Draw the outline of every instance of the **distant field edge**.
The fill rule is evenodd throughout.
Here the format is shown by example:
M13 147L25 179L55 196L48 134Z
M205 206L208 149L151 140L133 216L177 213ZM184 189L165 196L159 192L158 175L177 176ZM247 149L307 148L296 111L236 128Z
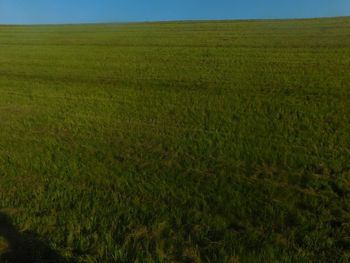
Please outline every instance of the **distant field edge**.
M49 23L23 24L17 23L19 24L14 24L0 23L0 27L4 27L31 26L81 26L85 25L89 26L94 25L116 25L139 24L165 24L172 23L170 24L193 23L226 23L230 22L232 23L237 22L241 23L242 22L272 22L307 21L323 20L336 19L350 19L350 15L348 16L338 16L320 17L298 18L275 18L263 19L259 18L253 19L213 19L207 20L195 19L177 20L173 20L137 21L103 22L94 22L72 23Z

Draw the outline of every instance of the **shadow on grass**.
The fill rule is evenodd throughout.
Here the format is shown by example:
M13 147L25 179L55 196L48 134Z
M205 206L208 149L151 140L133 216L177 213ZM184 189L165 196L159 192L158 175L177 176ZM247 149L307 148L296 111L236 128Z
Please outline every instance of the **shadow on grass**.
M2 253L0 249L0 262L3 263L20 263L24 262L28 263L35 262L41 263L45 262L68 262L56 252L49 247L48 244L39 239L37 235L33 233L29 232L19 233L16 229L12 224L10 218L5 214L0 212L0 238L6 239L7 247L3 253Z

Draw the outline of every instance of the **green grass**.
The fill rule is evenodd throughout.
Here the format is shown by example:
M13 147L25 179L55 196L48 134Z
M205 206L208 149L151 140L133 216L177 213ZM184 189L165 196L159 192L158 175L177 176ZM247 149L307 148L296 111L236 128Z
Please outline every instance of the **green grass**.
M349 262L350 256L350 18L312 19L314 20L183 22L106 25L46 26L0 26L0 237L0 247L4 260L13 261L16 253L42 263L53 257L58 261L89 262Z

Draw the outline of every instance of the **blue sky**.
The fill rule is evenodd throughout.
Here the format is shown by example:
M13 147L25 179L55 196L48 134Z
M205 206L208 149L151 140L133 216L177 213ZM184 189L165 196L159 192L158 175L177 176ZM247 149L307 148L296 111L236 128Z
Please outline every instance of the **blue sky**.
M131 21L183 20L192 19L240 19L273 18L295 18L314 17L337 16L350 16L350 0L0 0L0 23L13 24L60 23L114 22Z

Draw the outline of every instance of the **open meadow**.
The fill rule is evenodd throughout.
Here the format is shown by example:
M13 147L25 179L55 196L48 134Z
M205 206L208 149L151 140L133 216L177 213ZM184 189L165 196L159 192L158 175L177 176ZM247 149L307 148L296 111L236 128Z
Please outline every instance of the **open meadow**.
M350 18L259 21L215 21L45 26L0 26L0 254L3 262L20 262L24 259L36 262L223 262L350 262Z

